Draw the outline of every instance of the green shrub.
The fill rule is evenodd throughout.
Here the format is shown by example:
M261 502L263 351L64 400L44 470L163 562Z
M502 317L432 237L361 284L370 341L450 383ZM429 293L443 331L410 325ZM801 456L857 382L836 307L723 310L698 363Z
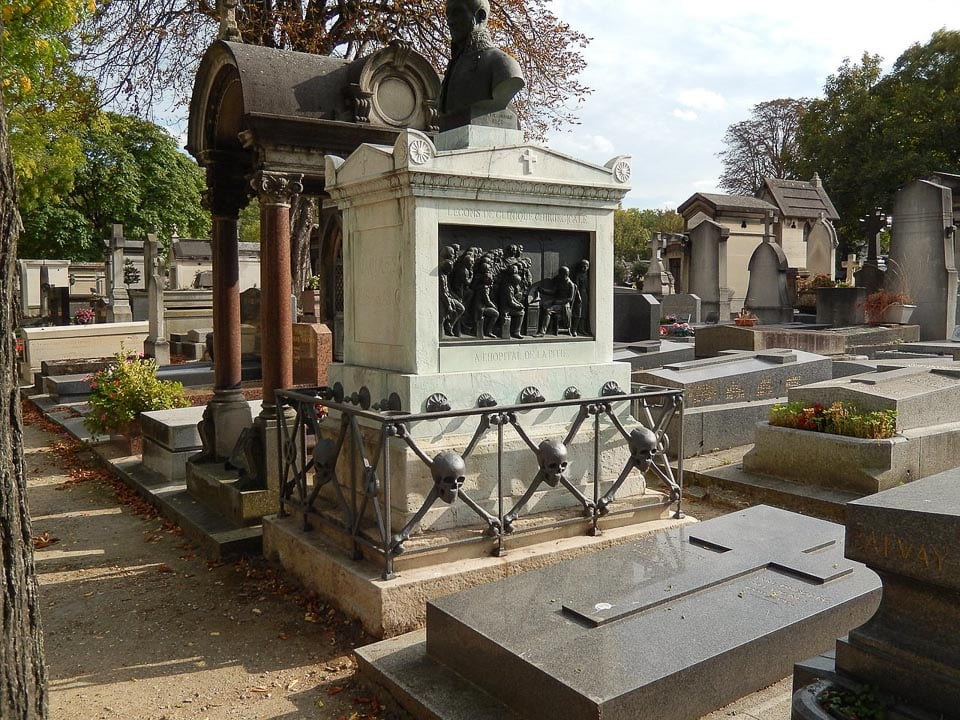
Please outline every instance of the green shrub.
M85 418L85 425L91 431L98 434L118 433L129 429L142 412L187 407L188 403L185 397L181 383L162 381L156 377L158 367L155 360L132 356L128 357L122 349L115 357L115 362L106 368L94 374L90 379L91 394L89 400L90 409Z
M793 402L785 405L777 404L771 408L769 421L772 425L865 439L888 439L896 435L897 413L893 410L861 412L851 403L836 402L828 407L818 403L808 407L801 402Z

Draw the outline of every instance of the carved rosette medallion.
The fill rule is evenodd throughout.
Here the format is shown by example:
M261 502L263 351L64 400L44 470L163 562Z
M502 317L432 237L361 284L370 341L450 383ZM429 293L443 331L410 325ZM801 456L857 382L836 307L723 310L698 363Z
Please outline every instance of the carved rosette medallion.
M625 184L630 181L632 174L632 168L630 163L626 160L620 160L613 166L613 177L618 183Z
M429 161L432 157L432 153L430 145L427 141L422 138L412 138L408 147L410 161L414 164L421 165Z
M265 171L261 171L255 175L251 183L260 200L261 204L285 206L289 206L293 196L303 193L302 174L289 174Z

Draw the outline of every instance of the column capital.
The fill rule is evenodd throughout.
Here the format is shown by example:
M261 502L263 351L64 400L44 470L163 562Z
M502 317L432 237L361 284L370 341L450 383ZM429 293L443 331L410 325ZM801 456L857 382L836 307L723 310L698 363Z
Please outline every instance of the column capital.
M292 174L268 171L260 171L254 174L251 184L257 194L262 205L289 206L293 196L303 192L303 174Z
M202 194L202 203L205 209L209 210L214 217L226 218L237 220L240 210L248 204L252 193L243 172L234 167L228 165L214 164L206 167L206 181L207 187Z

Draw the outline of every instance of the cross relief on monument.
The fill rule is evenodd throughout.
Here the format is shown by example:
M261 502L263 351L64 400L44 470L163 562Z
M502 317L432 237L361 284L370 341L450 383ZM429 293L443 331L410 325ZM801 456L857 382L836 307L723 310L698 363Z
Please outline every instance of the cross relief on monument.
M595 628L673 603L701 592L727 585L734 587L735 583L761 573L771 573L790 577L792 581L815 588L848 575L854 571L854 563L843 558L842 535L829 523L813 525L784 513L765 508L769 525L764 528L764 518L751 524L749 541L744 541L746 530L733 524L696 527L688 532L688 543L718 554L709 563L701 564L671 576L666 580L657 580L626 587L619 593L598 594L587 603L564 604L563 611L571 619Z

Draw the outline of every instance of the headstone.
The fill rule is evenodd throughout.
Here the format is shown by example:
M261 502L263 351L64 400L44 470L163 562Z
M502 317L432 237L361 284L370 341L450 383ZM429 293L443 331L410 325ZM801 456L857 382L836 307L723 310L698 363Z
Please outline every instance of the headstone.
M836 637L872 614L878 602L879 581L873 573L842 556L844 527L761 505L683 529L657 533L642 540L461 592L428 603L425 641L415 634L358 650L361 675L375 683L385 683L387 673L400 701L416 716L420 695L434 707L453 701L472 684L482 689L488 717L521 717L525 720L619 718L635 720L694 720L738 698L772 684L792 670L793 663L831 645ZM424 676L443 680L422 685ZM430 716L455 717L448 710Z
M261 292L260 288L251 288L240 293L240 302L241 324L250 325L259 327L260 323L260 314Z
M921 340L943 340L951 336L956 325L958 278L956 265L955 234L948 231L953 225L953 203L952 192L949 188L926 181L915 181L900 189L895 196L891 246L886 283L887 290L909 296L917 306L909 322L920 326Z
M318 322L295 323L293 327L293 365L294 384L299 386L318 387L327 385L327 370L332 360L332 350L333 340L331 330L325 325Z
M614 342L629 342L659 339L659 323L661 315L661 309L659 301L652 295L641 293L631 288L616 288L614 294Z
M957 491L960 471L951 471L851 503L847 507L846 557L865 564L880 575L884 587L878 615L837 643L836 666L841 673L910 701L916 706L945 717L956 717L960 695L960 634L954 631L960 624L960 495Z
M861 269L861 265L858 261L856 253L848 254L847 260L843 261L841 264L845 271L845 277L844 282L851 286L855 286L855 274Z
M699 324L701 321L702 304L700 299L697 295L679 293L665 296L661 299L661 312L663 317L672 316L677 317L678 321L688 322L691 324Z
M836 258L835 253L838 243L837 234L832 224L821 212L821 217L815 222L808 235L807 242L806 267L811 276L824 275L834 280Z
M159 365L166 365L170 363L170 344L166 336L164 312L164 296L162 260L160 256L160 247L155 234L150 233L145 244L145 268L148 274L147 280L148 302L148 336L144 343L144 354L155 359Z
M108 285L107 308L107 322L131 322L133 318L128 292L124 283L124 249L125 243L122 224L114 224L111 238L107 242Z
M730 233L729 229L709 220L705 220L690 230L690 241L691 255L689 275L689 292L700 297L703 320L710 322L726 322L730 321L729 289L724 286L727 276L727 243Z
M887 226L887 215L878 207L873 214L860 220L867 238L868 255L861 268L855 275L856 286L866 288L868 295L881 290L884 286L885 269L881 267L879 254L880 244L880 234Z
M667 269L661 256L666 246L666 240L661 233L656 233L649 244L650 262L643 283L642 292L647 293L659 298L673 294L674 290L674 279Z
M793 307L790 301L787 284L788 261L783 251L769 232L772 218L768 216L767 221L768 232L763 242L754 251L749 262L749 283L744 307L757 316L762 324L779 324L793 322Z

